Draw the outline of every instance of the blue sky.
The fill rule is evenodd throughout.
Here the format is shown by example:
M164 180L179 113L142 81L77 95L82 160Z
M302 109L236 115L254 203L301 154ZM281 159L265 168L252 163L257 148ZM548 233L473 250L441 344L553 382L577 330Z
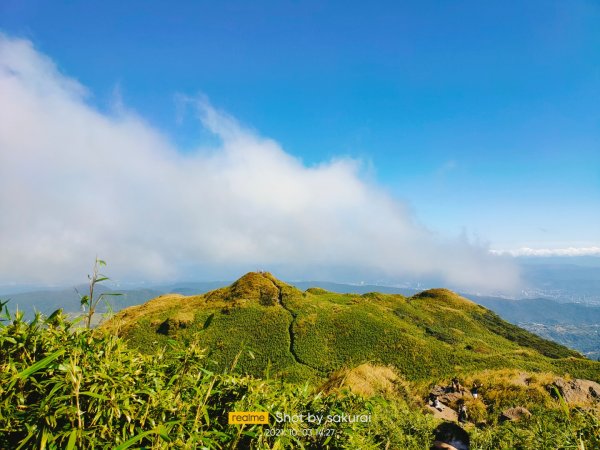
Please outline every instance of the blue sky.
M0 30L8 36L29 40L38 52L49 57L63 75L78 80L90 93L85 103L109 115L116 99L173 142L181 154L214 141L214 135L201 125L193 108L181 106L180 96L205 95L213 106L236 118L240 123L273 140L309 168L341 157L362 160L361 176L408 205L414 219L435 234L454 237L464 232L494 249L592 247L600 245L600 4L588 1L477 2L289 2L52 2L7 0L0 7Z

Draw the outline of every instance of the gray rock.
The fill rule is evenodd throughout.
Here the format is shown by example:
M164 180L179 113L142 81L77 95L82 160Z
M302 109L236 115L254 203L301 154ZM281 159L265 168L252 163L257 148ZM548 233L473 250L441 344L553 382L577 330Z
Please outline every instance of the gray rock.
M517 422L531 417L531 412L523 407L515 407L504 410L501 414L500 421L508 421Z
M589 405L600 401L600 384L589 380L577 379L567 381L562 378L557 378L553 383L547 386L548 390L553 397L557 398L557 391L569 405Z

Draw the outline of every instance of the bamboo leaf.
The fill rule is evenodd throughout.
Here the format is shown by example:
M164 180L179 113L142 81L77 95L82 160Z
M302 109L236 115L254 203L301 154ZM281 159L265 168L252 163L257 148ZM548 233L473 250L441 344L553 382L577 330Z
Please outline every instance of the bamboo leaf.
M62 308L55 310L46 320L47 323L49 323L53 321L61 314L62 314L63 310Z
M18 377L22 379L26 379L34 373L46 367L55 360L63 354L64 354L65 350L61 349L47 356L41 360L35 363L29 367L18 374Z
M110 401L110 398L106 397L106 396L95 393L94 392L84 391L85 392L80 392L80 395L84 395L102 400L106 401Z
M150 430L142 433L137 434L137 435L116 447L115 448L114 450L122 450L126 449L130 447L145 437L152 434L156 434L154 430Z
M137 442L149 435L154 434L158 435L164 440L170 443L171 439L167 433L164 425L162 423L152 430L140 433L132 438L116 447L114 450L123 450L129 448ZM180 421L176 421L172 422L168 422L167 425L172 424L178 423Z
M71 433L66 447L65 450L73 450L75 447L77 435L77 429L73 429Z

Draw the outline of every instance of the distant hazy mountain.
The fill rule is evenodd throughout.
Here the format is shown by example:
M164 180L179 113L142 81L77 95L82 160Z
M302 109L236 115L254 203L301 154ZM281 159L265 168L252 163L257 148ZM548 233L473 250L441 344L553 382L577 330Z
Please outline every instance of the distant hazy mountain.
M545 338L549 339L580 351L588 357L594 359L600 358L600 307L576 303L562 303L547 299L533 299L511 300L489 297L483 297L467 296L474 301L494 311L507 321L520 326Z
M600 323L600 307L595 307L577 303L561 303L553 300L540 298L532 299L511 300L492 297L481 297L465 295L478 303L496 312L507 320L513 323L528 322L543 323L551 325L560 324L596 324Z
M39 311L46 315L48 315L58 309L62 309L66 312L72 313L80 311L80 298L74 288L67 289L64 288L60 289L17 293L0 296L1 299L9 301L8 306L10 311L20 310L24 312L26 318L32 318L35 311ZM142 303L163 293L163 291L152 289L120 290L115 290L109 289L103 286L97 286L96 291L98 293L115 292L123 295L106 297L111 306L114 311L118 311L126 307ZM78 286L77 288L81 294L86 294L87 286ZM102 313L106 311L106 306L102 303L99 307L98 312Z
M600 306L600 257L592 256L584 257L548 257L544 258L536 257L522 257L517 259L523 279L528 287L523 293L523 297L534 298L549 298L564 302L578 302L592 304Z

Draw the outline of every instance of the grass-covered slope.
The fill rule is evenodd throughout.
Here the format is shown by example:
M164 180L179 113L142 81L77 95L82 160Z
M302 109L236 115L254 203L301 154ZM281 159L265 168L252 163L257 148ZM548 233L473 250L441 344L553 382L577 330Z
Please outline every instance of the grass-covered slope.
M291 381L322 376L342 367L353 367L365 362L395 366L406 379L415 381L444 378L456 374L466 374L488 369L512 368L530 371L551 372L598 380L600 376L600 365L563 346L546 340L504 321L490 311L445 289L429 290L408 298L398 295L373 293L360 295L331 293L320 289L309 289L303 292L278 280L268 273L249 273L230 286L198 296L165 295L139 306L129 308L119 313L103 327L124 337L130 345L146 353L152 353L166 346L170 339L195 343L210 350L209 357L221 371L235 367L238 371L259 376L281 374Z
M440 420L427 412L416 386L402 380L392 368L364 364L353 369L336 371L322 387L211 371L204 349L171 341L168 348L153 354L142 354L117 337L78 327L60 314L27 322L0 311L0 449L116 449L139 448L166 449L315 449L331 450L354 449L374 450L387 448L413 450L429 448ZM600 449L600 422L594 410L573 407L553 399L543 386L546 375L504 370L479 373L481 398L467 400L472 419L482 426L466 425L473 449L483 450L546 449ZM293 415L370 415L369 423L328 421L320 426L301 421L278 423L274 419L281 413ZM270 418L269 425L228 425L227 416L230 411L266 411ZM525 406L533 413L529 421L501 423L497 418L504 407Z

